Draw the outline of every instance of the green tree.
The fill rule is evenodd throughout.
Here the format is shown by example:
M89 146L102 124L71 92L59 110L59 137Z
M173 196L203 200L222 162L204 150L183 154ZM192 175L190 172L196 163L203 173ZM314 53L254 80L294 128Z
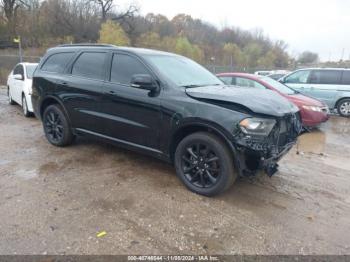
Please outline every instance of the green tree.
M191 44L186 37L179 37L176 42L175 49L174 51L178 54L180 54L187 57L192 57L193 53L193 49Z
M152 32L148 32L143 34L137 39L136 44L137 46L142 47L148 48L161 49L161 39L158 33Z
M262 55L262 49L260 45L256 43L251 43L246 46L245 46L243 50L246 62L246 66L252 68L256 68L258 65L258 61L259 59Z
M319 57L317 53L315 53L308 51L303 52L299 57L298 60L299 63L304 64L317 62L319 59Z
M241 50L236 43L225 43L223 47L223 61L224 65L237 66L242 66L244 62L244 59L243 54Z
M273 69L276 65L275 65L277 57L277 56L273 50L269 50L267 53L258 60L258 67L269 69Z
M126 46L130 45L130 41L128 37L121 26L117 23L114 22L110 20L107 20L106 22L101 25L100 36L98 43L104 43L117 45L122 46Z

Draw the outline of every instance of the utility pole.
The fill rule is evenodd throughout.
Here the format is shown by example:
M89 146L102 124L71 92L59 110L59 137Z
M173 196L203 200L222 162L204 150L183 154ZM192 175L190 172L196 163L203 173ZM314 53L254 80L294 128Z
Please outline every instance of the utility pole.
M16 37L13 41L16 43L18 43L19 53L19 58L20 62L23 62L22 47L21 42L21 38L19 35L17 39Z
M343 61L344 56L345 48L342 49L341 61Z
M22 50L21 38L19 35L19 51L20 63L24 62L23 61Z

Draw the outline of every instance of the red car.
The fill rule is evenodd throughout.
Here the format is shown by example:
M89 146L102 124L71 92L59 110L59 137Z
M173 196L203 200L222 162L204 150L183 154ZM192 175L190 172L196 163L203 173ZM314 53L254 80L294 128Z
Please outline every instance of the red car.
M271 78L265 76L261 76L243 73L223 73L217 75L223 82L229 85L233 85L237 86L250 88L269 89L277 92L283 96L296 105L297 105L300 110L302 121L304 127L314 127L319 125L329 119L329 108L325 104L320 101L310 97L303 95L281 83Z

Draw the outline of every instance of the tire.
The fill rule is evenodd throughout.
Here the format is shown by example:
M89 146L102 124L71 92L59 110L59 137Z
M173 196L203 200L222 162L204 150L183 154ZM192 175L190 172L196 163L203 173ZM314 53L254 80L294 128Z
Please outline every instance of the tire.
M340 100L337 105L337 110L340 115L344 117L350 117L350 98L347 98Z
M14 99L13 101L11 94L10 93L10 87L8 87L8 92L9 104L11 105L15 105Z
M27 102L26 99L25 95L22 95L22 107L23 113L25 117L30 117L31 115L31 114L28 110Z
M47 107L44 112L43 117L43 126L46 138L51 144L56 146L63 147L71 144L74 138L71 127L65 115L61 106L56 104Z
M230 151L224 142L216 136L212 134L204 132L197 132L186 137L178 144L175 154L175 167L177 175L189 190L195 193L206 196L215 196L225 191L233 184L237 177L237 174L234 169L232 155Z

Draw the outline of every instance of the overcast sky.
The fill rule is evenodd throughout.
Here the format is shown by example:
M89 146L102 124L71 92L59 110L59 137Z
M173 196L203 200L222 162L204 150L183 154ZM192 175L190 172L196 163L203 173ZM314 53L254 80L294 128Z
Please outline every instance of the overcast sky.
M137 3L140 8L142 14L146 14L150 12L163 14L170 18L179 13L185 13L190 15L195 18L200 18L213 24L220 28L224 26L237 26L249 30L256 28L260 28L270 37L275 40L280 39L288 43L289 47L288 50L291 55L296 55L305 50L309 50L319 53L321 60L340 60L344 48L344 59L350 59L350 0L213 0L121 0L115 2L123 6L130 2Z

